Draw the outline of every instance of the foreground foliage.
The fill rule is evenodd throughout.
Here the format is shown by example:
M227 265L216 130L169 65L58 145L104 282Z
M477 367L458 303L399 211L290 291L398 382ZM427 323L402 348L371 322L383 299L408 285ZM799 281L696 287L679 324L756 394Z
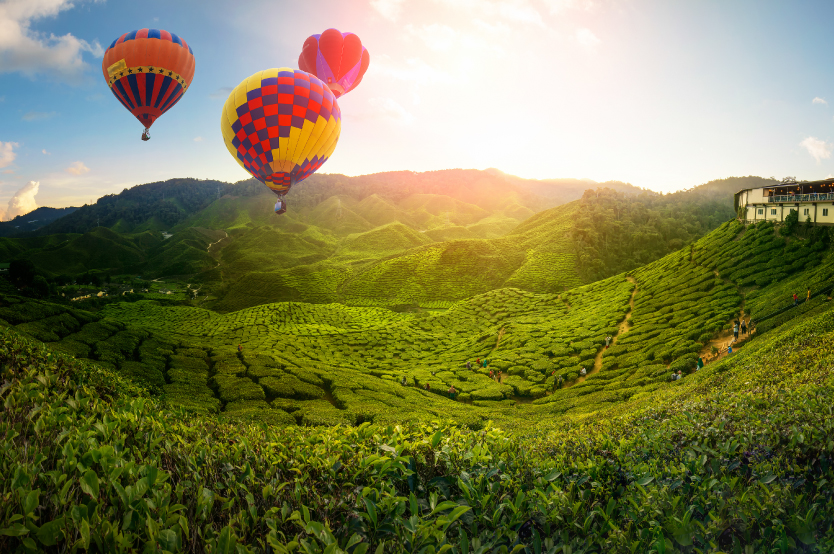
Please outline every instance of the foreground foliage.
M478 432L440 421L425 424L311 428L234 422L172 410L107 370L55 354L9 330L0 335L2 373L0 425L0 498L0 552L72 551L362 552L827 552L834 548L834 463L834 381L829 370L834 359L834 316L826 313L785 330L675 386L657 392L649 409L635 400L591 418L544 423L525 434L509 434L488 424Z

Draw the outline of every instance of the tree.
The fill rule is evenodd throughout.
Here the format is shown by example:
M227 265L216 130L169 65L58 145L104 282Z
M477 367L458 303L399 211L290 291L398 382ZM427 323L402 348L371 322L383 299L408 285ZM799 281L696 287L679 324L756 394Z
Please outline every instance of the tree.
M37 273L34 264L29 260L18 259L10 262L9 271L9 278L14 284L20 287L27 287L31 285Z
M49 284L45 278L41 275L35 275L32 281L31 286L31 291L34 296L41 298L45 297L49 295Z
M799 223L799 219L798 210L794 209L791 209L789 214L785 217L784 222L782 229L780 233L784 236L788 236L792 235L795 231Z

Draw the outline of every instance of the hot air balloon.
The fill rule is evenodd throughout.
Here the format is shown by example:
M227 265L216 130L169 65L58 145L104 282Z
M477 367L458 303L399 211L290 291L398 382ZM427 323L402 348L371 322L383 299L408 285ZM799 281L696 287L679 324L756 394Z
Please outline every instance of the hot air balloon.
M195 59L192 51L185 40L168 31L153 29L142 29L127 33L115 40L105 52L102 64L103 75L115 97L144 125L143 140L149 140L149 130L156 119L176 104L190 85L195 71Z
M313 35L307 38L298 61L299 68L314 75L327 84L337 98L355 88L360 82L369 65L369 53L363 46L358 36L352 33L342 33L335 29L329 29L318 35Z
M286 206L284 196L292 186L302 181L314 172L328 159L335 149L341 130L341 113L333 93L321 80L306 72L285 67L257 72L240 83L228 97L221 115L221 130L228 150L241 166L278 196L275 208L276 213L284 213Z

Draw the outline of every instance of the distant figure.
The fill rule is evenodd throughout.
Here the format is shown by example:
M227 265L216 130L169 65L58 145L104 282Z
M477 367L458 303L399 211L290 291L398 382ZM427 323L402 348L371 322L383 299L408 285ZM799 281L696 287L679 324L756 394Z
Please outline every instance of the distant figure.
M678 370L677 374L677 378L679 381L682 377L683 376L681 370Z
M742 335L746 335L747 331L747 326L746 321L742 320L741 327L741 331Z
M477 366L481 366L481 361L479 357L476 360L476 364Z
M807 294L806 301L809 301L810 299L811 294L811 290L809 287L807 290Z
M797 305L798 297L796 293L794 293L793 296L793 305L795 306Z
M275 204L274 210L277 215L280 215L286 212L287 207L286 206L286 202L283 196L279 196L279 198Z
M240 344L238 344L238 348L237 346L238 352L242 352L242 345Z
M739 334L739 325L737 321L734 325L733 329L734 339L736 339L737 341Z
M456 392L456 388L455 390L454 386L450 386L449 391L448 390L451 401L455 399Z
M563 383L563 378L560 374L557 380L558 388L561 388Z
M472 369L471 361L467 361L466 366L468 371Z
M732 347L730 344L728 347L728 355L732 354L733 350L732 351Z
M407 385L407 380L405 376L403 376L402 379L402 385L405 386Z
M587 372L585 367L582 367L579 373L580 376L585 376Z
M670 380L673 381L677 380L677 374L673 371L671 375Z
M608 349L612 338L611 336L607 336L605 339L605 348Z
M483 362L483 368L487 368L488 364L488 360L486 359L484 359Z
M425 388L426 391L430 391L430 384L428 383L426 383L424 388Z
M497 374L497 378L499 383L501 382L502 373L501 370L498 370Z
M704 366L704 362L702 358L700 357L699 357L696 365L697 369L702 369Z
M490 378L494 378L494 375L493 370L490 369L489 374Z

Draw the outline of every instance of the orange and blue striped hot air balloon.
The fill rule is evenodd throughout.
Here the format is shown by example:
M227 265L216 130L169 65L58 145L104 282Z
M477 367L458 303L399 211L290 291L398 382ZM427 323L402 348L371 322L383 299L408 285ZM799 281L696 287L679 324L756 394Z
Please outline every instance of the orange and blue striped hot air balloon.
M164 30L150 29L141 29L123 35L114 41L105 52L102 67L104 77L114 95L144 126L143 140L149 140L149 129L155 120L177 103L190 85L195 71L195 59L192 51L186 41L174 34Z
M289 68L277 68L258 72L241 82L232 92L225 103L221 117L221 129L227 149L242 167L279 197L274 210L279 213L285 211L284 196L292 186L302 181L317 170L333 153L339 138L341 126L341 113L334 94L320 79L306 72Z

